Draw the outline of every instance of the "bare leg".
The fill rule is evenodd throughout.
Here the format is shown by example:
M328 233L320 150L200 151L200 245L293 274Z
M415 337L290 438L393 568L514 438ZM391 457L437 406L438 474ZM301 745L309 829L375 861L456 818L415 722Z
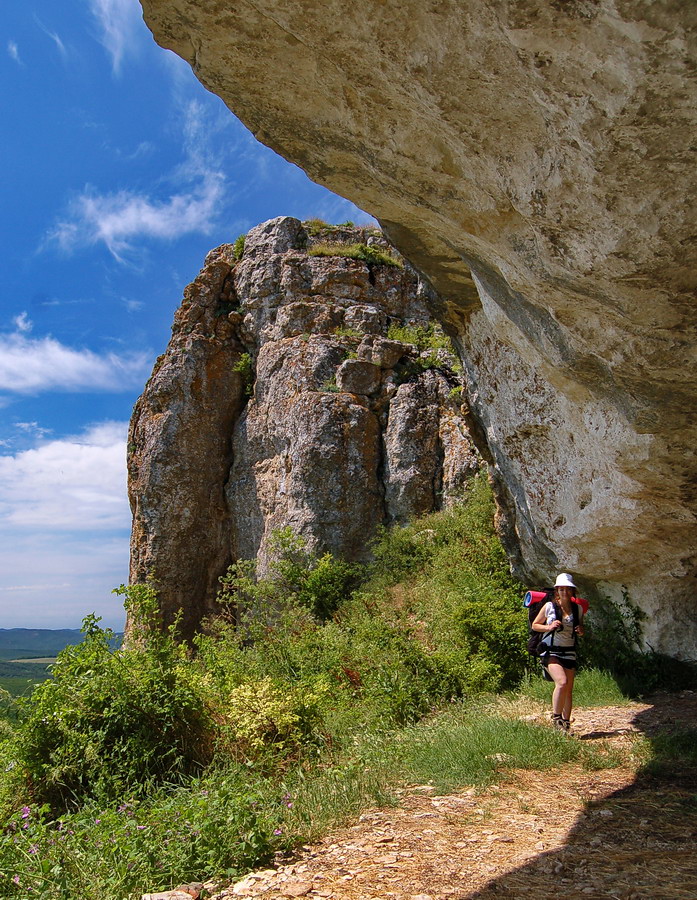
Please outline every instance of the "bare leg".
M573 696L573 687L575 678L576 670L572 669L566 669L566 691L563 703L562 714L565 720L570 722Z
M568 675L570 671L566 669L558 663L551 661L547 668L554 681L555 686L552 697L552 709L554 715L563 715L567 697L567 693Z

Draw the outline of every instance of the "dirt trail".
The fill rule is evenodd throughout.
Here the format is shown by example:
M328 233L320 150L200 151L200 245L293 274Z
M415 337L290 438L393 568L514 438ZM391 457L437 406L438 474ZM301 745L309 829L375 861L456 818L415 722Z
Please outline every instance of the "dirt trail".
M304 852L295 862L251 875L217 895L218 899L253 897L275 900L291 897L323 898L327 900L463 900L503 898L546 898L646 900L697 900L697 773L676 771L667 778L638 776L632 767L591 771L575 765L566 767L561 777L553 772L509 771L501 782L482 791L471 789L440 798L426 785L403 792L400 808L369 811L353 826L336 832ZM613 745L630 747L638 733L652 734L682 727L697 727L697 694L686 692L680 695L660 695L645 703L576 711L574 729L576 739L609 741Z

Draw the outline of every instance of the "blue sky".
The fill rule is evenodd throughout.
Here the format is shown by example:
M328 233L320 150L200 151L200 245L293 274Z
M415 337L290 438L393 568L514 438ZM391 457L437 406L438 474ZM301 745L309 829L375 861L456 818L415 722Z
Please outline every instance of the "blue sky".
M78 627L84 615L95 610L110 627L121 628L124 614L111 589L127 579L130 514L126 498L125 435L130 412L156 358L166 347L173 315L185 285L195 277L208 250L277 215L363 221L368 218L347 201L310 182L301 171L258 143L224 106L198 83L186 64L154 43L134 0L3 0L0 54L0 114L2 118L2 160L0 290L0 627Z

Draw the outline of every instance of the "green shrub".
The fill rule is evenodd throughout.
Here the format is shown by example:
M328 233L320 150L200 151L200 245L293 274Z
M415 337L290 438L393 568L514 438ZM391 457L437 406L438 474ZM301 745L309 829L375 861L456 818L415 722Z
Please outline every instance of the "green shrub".
M340 393L341 391L337 384L336 380L336 376L332 376L323 383L320 389L323 392L336 393Z
M32 897L48 900L61 896L93 900L139 898L144 890L166 889L185 881L197 881L205 872L231 878L270 858L277 839L274 835L275 807L281 805L256 789L247 771L231 770L144 798L127 797L121 803L108 806L88 804L82 810L54 818L48 808L28 804L9 819L0 835L0 896L7 899Z
M361 567L334 557L330 553L326 553L316 561L306 574L298 592L298 601L307 608L321 621L326 621L335 613L343 601L347 599L358 584L362 574Z
M626 589L621 602L616 603L600 595L591 596L591 610L586 622L586 635L580 645L581 662L595 668L610 670L625 694L635 697L643 696L657 690L697 689L697 666L694 662L677 660L651 650L647 652L642 649L642 638L641 625L646 615L632 603Z
M388 339L414 345L421 352L429 350L437 351L441 349L453 354L453 350L450 340L438 323L430 323L426 325L413 325L405 324L401 325L394 323L388 327Z
M450 340L438 323L430 323L426 325L393 324L388 328L388 338L415 346L418 352L426 355L416 360L407 360L397 367L397 376L399 380L403 381L428 369L443 367L440 350L448 353L447 366L456 373L462 373L462 367ZM452 389L450 396L454 398L462 392L462 386Z
M153 588L142 585L128 589L131 610L142 604L144 618L134 632L134 643L128 648L113 652L109 644L114 634L99 627L97 617L86 617L83 627L84 642L63 649L52 669L52 678L38 686L31 696L22 702L23 726L15 747L20 768L25 772L34 800L60 810L80 803L89 796L105 800L120 796L126 791L138 792L145 786L165 781L175 781L202 770L211 757L210 726L203 703L190 686L186 674L185 651L170 632L162 632L153 622Z
M315 684L312 688L306 683L299 686L285 684L279 687L269 676L255 681L248 680L231 691L220 711L224 715L225 727L232 756L244 761L260 761L268 756L273 766L277 766L280 760L298 756L304 747L316 743L320 738L322 726L322 703L328 690L328 685Z
M348 338L354 340L360 340L363 336L361 332L354 328L349 326L337 326L332 333L339 338Z

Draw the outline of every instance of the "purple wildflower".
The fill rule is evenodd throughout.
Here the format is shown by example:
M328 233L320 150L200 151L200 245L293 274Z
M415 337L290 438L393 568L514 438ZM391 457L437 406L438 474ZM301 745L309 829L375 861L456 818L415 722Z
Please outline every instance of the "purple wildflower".
M23 819L27 819L30 815L31 811L29 807L27 806L23 806L21 812L21 818Z

